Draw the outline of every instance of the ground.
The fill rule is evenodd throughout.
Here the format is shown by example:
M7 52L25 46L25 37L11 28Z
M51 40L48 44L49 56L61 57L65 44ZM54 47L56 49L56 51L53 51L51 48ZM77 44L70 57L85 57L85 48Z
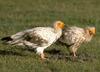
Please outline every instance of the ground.
M65 21L64 22L65 24L69 26L77 26L82 27L91 26L95 26L96 28L96 34L90 43L87 43L81 46L78 51L78 59L74 60L70 57L69 58L69 54L68 50L65 45L59 44L61 43L56 43L49 47L45 50L45 53L48 58L48 60L41 60L37 54L32 50L25 47L14 46L8 45L3 45L1 41L0 42L0 72L100 72L100 48L99 50L100 44L100 23L100 0L0 0L0 38L11 35L19 31L21 31L27 29L28 29L39 26L52 26L52 23L57 20Z

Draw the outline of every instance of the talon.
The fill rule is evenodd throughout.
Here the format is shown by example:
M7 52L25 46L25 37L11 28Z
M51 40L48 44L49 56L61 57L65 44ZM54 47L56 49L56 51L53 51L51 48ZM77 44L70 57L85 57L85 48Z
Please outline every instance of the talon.
M41 54L41 59L43 60L47 59L47 57L46 59L44 53Z
M72 55L75 59L77 57L76 53L70 53L70 55Z
M77 58L77 55L75 53L73 54L74 58Z

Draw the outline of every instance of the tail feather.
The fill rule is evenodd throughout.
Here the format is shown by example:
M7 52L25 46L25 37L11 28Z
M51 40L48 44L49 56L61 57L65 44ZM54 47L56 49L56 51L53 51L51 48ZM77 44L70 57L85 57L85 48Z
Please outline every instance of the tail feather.
M10 36L6 36L8 37L5 37L0 40L5 41L7 42L8 41L12 41L13 40Z

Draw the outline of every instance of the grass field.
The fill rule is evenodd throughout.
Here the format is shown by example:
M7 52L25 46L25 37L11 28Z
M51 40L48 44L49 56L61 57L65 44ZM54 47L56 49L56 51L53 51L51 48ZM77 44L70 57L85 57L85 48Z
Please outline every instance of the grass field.
M73 25L82 27L91 26L95 26L97 31L95 36L91 42L87 44L81 46L78 51L79 57L79 59L75 61L73 61L70 59L65 57L68 55L68 50L66 47L66 46L56 43L51 46L45 50L46 55L48 56L49 60L42 61L39 57L39 56L35 54L36 53L31 50L27 50L27 48L25 48L17 46L12 47L11 45L3 45L1 41L0 44L0 72L100 72L100 0L0 0L0 38L1 38L5 36L13 34L19 31L31 28L35 26L52 26L52 23L57 20L61 20L65 22L66 25L73 26Z

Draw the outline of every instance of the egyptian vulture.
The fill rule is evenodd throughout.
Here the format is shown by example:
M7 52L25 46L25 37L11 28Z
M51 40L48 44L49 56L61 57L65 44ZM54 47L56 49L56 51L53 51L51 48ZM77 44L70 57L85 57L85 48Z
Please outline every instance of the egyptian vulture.
M2 38L1 40L9 44L13 45L26 46L31 47L36 49L36 53L39 54L42 59L45 59L44 50L45 49L55 42L56 42L59 37L60 39L60 37L62 34L62 30L64 27L64 23L61 21L58 21L54 22L54 23L53 27L37 27L30 29L19 32L13 35Z
M62 34L61 38L58 40L60 41L66 45L69 49L71 54L75 57L77 57L76 53L78 48L79 48L82 43L91 41L92 38L95 34L95 27L90 27L82 28L74 26L70 27L65 27Z

